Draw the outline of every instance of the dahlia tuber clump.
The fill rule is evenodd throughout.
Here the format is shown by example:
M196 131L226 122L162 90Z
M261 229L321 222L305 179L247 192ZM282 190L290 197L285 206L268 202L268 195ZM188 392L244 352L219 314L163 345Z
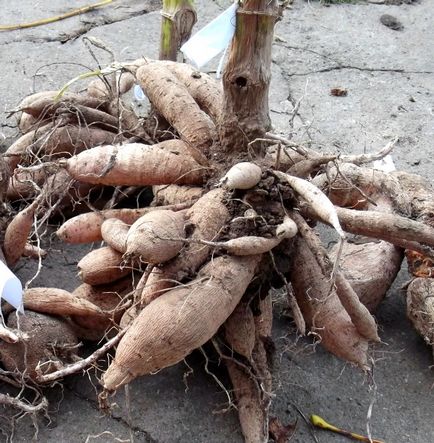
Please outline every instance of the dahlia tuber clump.
M92 365L113 346L117 347L110 364L101 379L102 399L135 378L151 374L179 362L210 340L225 364L232 382L243 434L248 442L268 441L269 410L273 392L270 351L273 314L270 287L279 287L286 292L298 333L312 335L330 352L364 370L369 370L370 346L382 338L372 314L394 280L405 254L417 279L408 287L408 315L429 344L434 343L430 277L434 276L434 192L422 178L401 172L385 173L362 165L389 153L390 147L375 155L347 156L320 153L284 140L277 146L269 146L267 95L269 72L266 64L237 84L233 79L240 77L246 55L240 53L235 39L224 80L224 92L217 81L187 65L174 62L142 59L120 65L123 73L114 90L101 80L93 81L83 93L67 93L59 99L51 90L27 97L20 104L22 136L8 148L2 160L8 172L2 197L14 205L1 244L6 262L11 267L32 250L40 251L35 227L61 213L69 214L56 233L68 249L68 244L85 243L94 244L76 266L82 284L71 293L61 288L27 288L23 306L30 311L23 317L6 308L8 332L0 336L0 361L8 371L19 371L33 384L51 383ZM151 101L153 117L141 119L128 107L123 96L136 82ZM258 51L265 61L275 20L274 9L261 17L264 34L258 41ZM339 244L328 252L317 234L322 223L334 228ZM82 360L78 355L78 339L99 342L96 353ZM235 126L235 104L245 103ZM244 14L242 19L251 26L255 14ZM155 121L167 130L148 130ZM140 198L142 192L152 196L146 204ZM19 318L23 335L16 333Z

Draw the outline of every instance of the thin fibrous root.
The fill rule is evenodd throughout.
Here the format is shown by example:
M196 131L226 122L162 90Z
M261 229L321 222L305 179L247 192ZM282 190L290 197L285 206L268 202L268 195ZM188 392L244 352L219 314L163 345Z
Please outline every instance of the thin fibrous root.
M38 382L43 384L52 383L65 377L76 373L85 370L94 364L109 350L117 344L128 330L128 328L124 328L126 329L121 330L117 335L108 341L97 350L88 357L75 363L66 366L60 370L44 375L40 375L36 378Z
M48 401L44 396L38 404L34 405L29 404L15 397L11 397L10 395L0 393L0 404L9 406L20 410L24 413L31 414L35 414L47 410L48 406Z

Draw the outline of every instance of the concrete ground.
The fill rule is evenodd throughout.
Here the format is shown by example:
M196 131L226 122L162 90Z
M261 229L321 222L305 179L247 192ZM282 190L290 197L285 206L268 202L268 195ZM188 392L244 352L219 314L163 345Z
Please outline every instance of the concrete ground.
M434 8L431 0L416 2L400 1L342 2L326 7L323 2L296 0L277 27L273 55L270 107L275 130L299 140L310 141L317 149L350 153L379 150L395 135L400 139L393 155L397 168L418 173L431 180L433 172L434 48ZM416 334L406 318L404 293L399 289L409 277L404 268L376 315L384 343L371 350L375 366L373 379L369 380L362 374L305 340L296 340L290 320L280 315L281 309L277 303L274 336L278 349L276 361L273 412L286 423L299 419L293 442L345 443L346 438L308 428L301 415L319 414L335 424L364 434L368 424L374 437L389 443L428 443L434 441L434 405L432 359L430 350ZM227 405L224 392L205 371L203 356L194 354L187 360L194 372L187 378L187 389L183 376L191 370L183 363L152 376L137 380L130 385L130 408L125 408L125 395L122 391L113 399L118 404L109 417L98 411L96 388L88 377L77 376L68 380L63 388L46 392L51 400L51 423L40 421L39 442L104 442L127 441L133 437L136 442L181 443L204 442L213 443L242 441L235 410L223 412ZM6 115L26 94L45 89L58 89L69 79L95 65L82 40L84 36L98 37L114 50L119 61L157 54L160 17L157 0L125 0L75 18L37 28L0 33L0 54L2 78L0 85L0 144L4 150L16 136L13 119L6 119ZM55 285L72 290L77 284L75 265L87 248L64 248L56 242L35 285ZM2 6L1 25L29 21L61 13L72 6L68 1L23 0ZM227 6L230 2L196 0L200 27ZM31 421L18 422L14 442L29 442L33 434ZM380 23L380 17L387 12L402 22L403 30L395 31ZM35 273L35 263L23 262L17 272L24 282ZM346 97L333 97L329 91L336 86L348 90ZM292 120L292 111L301 98L297 116ZM1 429L9 433L8 424L0 418ZM107 56L98 52L101 64L107 63ZM217 372L218 377L228 386L224 373ZM74 7L89 3L81 0L74 2Z

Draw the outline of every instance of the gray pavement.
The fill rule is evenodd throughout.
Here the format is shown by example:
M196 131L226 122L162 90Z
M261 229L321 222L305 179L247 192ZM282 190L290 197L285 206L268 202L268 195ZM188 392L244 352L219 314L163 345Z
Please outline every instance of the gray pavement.
M434 5L432 0L422 0L413 4L392 5L357 2L325 6L320 2L296 0L276 28L276 39L273 49L272 82L270 98L271 115L276 130L297 140L310 141L316 149L349 153L379 150L395 135L401 138L392 156L398 168L418 173L431 180L433 175L434 43ZM331 422L364 434L368 423L374 437L389 443L434 443L434 404L432 358L430 350L412 329L405 315L405 297L400 288L409 277L404 268L376 315L384 343L372 350L375 367L373 380L328 354L319 346L314 348L309 340L296 340L290 320L283 315L280 302L276 303L275 341L277 345L273 413L288 423L298 418L298 430L292 441L298 443L315 442L311 433L297 410L306 414L317 413ZM121 391L113 400L118 404L109 417L98 411L94 379L74 377L66 381L64 389L50 390L52 423L40 422L38 442L112 442L129 440L132 434L136 442L182 443L199 442L242 442L236 411L221 412L227 407L225 393L204 370L204 360L200 354L193 354L187 361L193 370L185 385L184 375L190 371L185 363L135 381L130 386L130 408L126 408L125 393ZM22 97L34 91L58 88L85 69L76 63L95 68L95 63L81 40L82 35L98 37L114 50L119 60L157 55L160 14L158 1L127 0L81 16L38 28L0 33L0 54L2 78L0 85L0 144L4 150L16 136L13 119L6 119L6 111L12 109ZM55 285L72 290L77 284L75 265L87 247L68 248L67 252L56 242L35 285ZM22 0L2 5L1 24L29 21L59 13L72 6L64 0L58 2ZM200 27L230 3L197 0ZM32 423L23 420L17 426L14 442L26 442L32 439ZM404 26L403 31L394 31L380 23L380 16L386 13L395 16ZM35 263L23 262L17 272L24 281L35 273ZM335 443L349 441L343 437L316 431L317 441ZM347 97L330 96L330 88L347 88ZM301 98L299 112L290 126L291 112ZM218 377L229 387L226 375L213 366ZM0 418L0 428L7 430L7 423ZM99 54L102 65L109 59L103 54ZM73 6L84 6L88 2L79 0Z

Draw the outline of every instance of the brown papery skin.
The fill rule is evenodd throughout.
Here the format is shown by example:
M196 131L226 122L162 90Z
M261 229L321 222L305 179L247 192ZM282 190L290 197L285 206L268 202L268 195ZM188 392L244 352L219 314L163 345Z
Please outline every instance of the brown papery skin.
M37 376L36 368L38 364L43 374L54 372L59 367L72 362L71 357L77 357L76 353L77 349L78 341L70 325L65 321L59 318L26 310L26 315L20 315L19 324L20 331L29 337L22 341L12 344L2 342L0 346L0 359L5 369L9 371L18 371L23 373L24 379L30 379L35 380ZM17 315L13 314L8 317L7 326L13 329L18 329Z
M53 130L53 125L50 123L35 129L23 135L14 142L5 152L5 156L4 159L12 172L21 161L27 149L34 145L38 145L38 142L45 141L48 133Z
M70 317L75 328L77 324L76 332L77 336L82 339L94 341L100 340L110 328L118 324L125 308L124 298L126 298L127 294L132 291L132 281L129 276L116 282L106 285L92 286L84 283L79 286L73 291L72 295L78 298L87 300L97 306L103 311L104 315L74 315Z
M141 87L157 111L177 130L180 135L181 139L194 149L206 153L209 148L212 144L215 137L215 126L208 115L199 108L199 106L190 94L187 89L170 70L156 63L152 63L147 65L144 65L137 70L137 78Z
M212 119L216 123L220 117L223 105L223 91L221 85L214 79L210 76L202 72L197 71L194 67L185 63L177 63L169 61L161 61L160 63L170 70L185 86L190 94L204 112L206 112Z
M35 214L39 205L39 198L38 200L34 200L32 204L28 206L16 215L9 224L6 229L4 240L3 249L4 255L8 266L14 266L22 255L24 251L30 233L32 229Z
M98 316L102 316L102 312L100 308L88 300L75 296L69 292L58 288L39 287L37 288L30 288L24 291L24 307L33 311L38 312L62 316L73 315L81 315L85 316L89 315Z
M236 307L255 273L261 256L239 257L230 257L224 256L215 259L205 266L196 279L187 286L174 289L162 295L141 312L119 343L114 360L103 377L103 387L110 391L115 390L139 376L144 375L175 364L183 359L195 349L201 346L213 336Z
M236 363L232 361L226 361L226 364L232 385L236 401L241 429L246 443L264 443L268 441L268 434L266 421L268 417L261 403L261 399L260 392L252 376L245 371Z
M116 218L109 218L102 223L101 228L101 234L102 238L106 244L119 252L124 253L126 252L126 241L130 225Z
M6 158L11 169L15 169L18 164L22 162L25 156L26 152L31 152L33 156L37 156L41 160L47 161L53 157L69 157L86 149L100 145L118 141L122 141L123 137L106 130L95 127L67 125L56 128L51 124L47 124L39 129L26 133L15 142L7 149L6 154L11 156Z
M84 106L95 109L103 107L105 102L101 99L89 96L72 93L65 93L63 97L58 100L54 99L58 93L57 91L55 94L40 97L30 103L20 107L22 111L35 117L40 117L45 118L55 113L58 108L70 108L73 113L74 111L74 106Z
M145 287L141 297L143 305L147 305L155 298L162 294L162 291L174 285L174 281L182 281L184 278L193 276L199 267L205 262L209 255L210 251L210 247L192 242L186 244L179 254L174 260L160 268L154 268ZM230 215L223 201L228 195L224 190L220 188L208 192L202 197L187 211L186 218L186 223L190 224L193 230L191 235L191 239L214 240L222 228L229 219Z
M71 244L90 243L102 240L101 227L104 221L111 218L115 218L120 220L127 224L132 224L139 218L146 213L156 208L148 208L132 209L126 208L124 209L116 209L106 210L78 215L64 222L56 233L59 238L64 241Z
M83 282L92 285L98 285L113 282L122 278L131 273L131 269L127 266L121 269L121 265L123 261L123 254L107 246L92 251L85 255L78 263L79 276Z
M329 198L335 205L355 209L367 209L369 206L369 201L364 197L366 196L375 201L381 197L386 196L392 200L392 206L401 213L408 214L409 208L408 198L403 194L399 179L395 175L378 170L361 167L348 163L344 163L339 166L339 171L335 168L331 168L327 174L320 174L312 180L313 184L324 190ZM360 189L365 195L361 194Z
M87 150L69 159L66 164L67 171L76 179L83 182L116 186L123 185L130 186L138 186L160 184L199 184L203 182L204 169L192 158L164 148L158 144L151 146L135 143L118 146L102 146Z
M250 360L252 356L253 349L255 344L255 324L252 312L250 306L246 303L240 303L235 309L231 315L224 324L224 329L225 339L231 350L245 357Z
M418 333L422 336L426 343L432 347L434 356L434 331L433 327L434 321L434 300L433 296L434 292L434 278L415 278L410 284L407 290L407 315Z
M63 157L68 157L97 146L123 141L123 137L112 132L93 126L85 126L67 125L55 129L51 135L44 140L37 143L32 149L33 152L39 152L39 157L46 160L55 156L56 158Z
M384 298L400 269L403 257L403 250L385 241L369 241L367 240L361 244L346 242L344 244L340 261L340 269L359 297L360 301L368 308L370 312L373 312ZM330 253L330 258L334 260L339 245L335 245Z
M51 91L47 90L49 91L42 91L34 93L23 98L17 107L17 110L23 109L28 106L29 106L33 103L42 98L53 97L57 95L59 91Z
M42 186L45 181L47 177L47 173L43 168L38 170L29 172L30 171L24 171L16 170L15 174L9 179L8 187L6 195L8 199L12 201L18 199L22 198L26 198L34 196L37 192L37 188L35 184L40 187Z
M175 185L154 185L153 190L154 196L153 205L157 206L162 205L169 205L181 202L190 202L192 203L202 196L204 189L200 187L185 186Z
M329 294L330 285L322 273L313 254L308 247L305 241L299 237L296 242L290 276L295 295L304 317L311 330L321 337L321 343L328 351L345 360L358 365L363 369L368 369L367 357L368 349L368 341L362 336L358 332L334 291Z
M182 211L176 212L165 210L156 210L146 214L137 220L131 227L126 238L126 253L128 257L136 257L147 263L157 264L166 262L176 256L184 245L180 239L185 238L184 229L184 215Z
M247 358L250 366L250 373L243 367L236 364L235 360L225 360L235 395L241 428L246 442L253 443L268 441L268 411L270 403L271 381L272 381L268 363L267 354L264 344L271 334L272 320L272 312L271 295L259 302L259 308L260 314L254 317L249 305L240 304L225 324L225 337L229 347Z
M78 215L66 221L59 229L56 233L59 238L64 241L71 244L84 243L89 243L102 240L101 229L102 223L109 218L115 218L120 220L127 224L131 225L138 219L145 214L156 209L166 209L175 211L181 208L184 209L186 205L175 205L177 206L157 207L148 207L136 209L124 208L126 209L111 209L87 213Z
M34 117L29 114L23 112L20 117L18 125L21 132L24 134L37 127L38 124L42 124L43 120L41 121Z
M184 156L191 157L198 163L202 166L206 167L209 166L209 162L205 155L201 151L194 149L184 141L180 139L174 139L170 140L166 140L159 143L159 146L169 151L178 155Z
M106 99L113 95L114 91L110 91L106 82L99 78L90 82L87 88L87 94L93 97L101 99ZM133 86L135 82L135 77L132 73L126 72L121 74L120 78L117 81L118 90L119 94L123 94L129 91Z
M55 101L54 98L58 95L58 91L42 91L25 97L17 107L17 109L23 111L19 121L19 127L23 134L24 133L41 126L51 119L52 115L60 105L65 106L74 103L80 103L92 107L99 107L104 105L104 102L88 96L67 92L64 94L61 100Z

